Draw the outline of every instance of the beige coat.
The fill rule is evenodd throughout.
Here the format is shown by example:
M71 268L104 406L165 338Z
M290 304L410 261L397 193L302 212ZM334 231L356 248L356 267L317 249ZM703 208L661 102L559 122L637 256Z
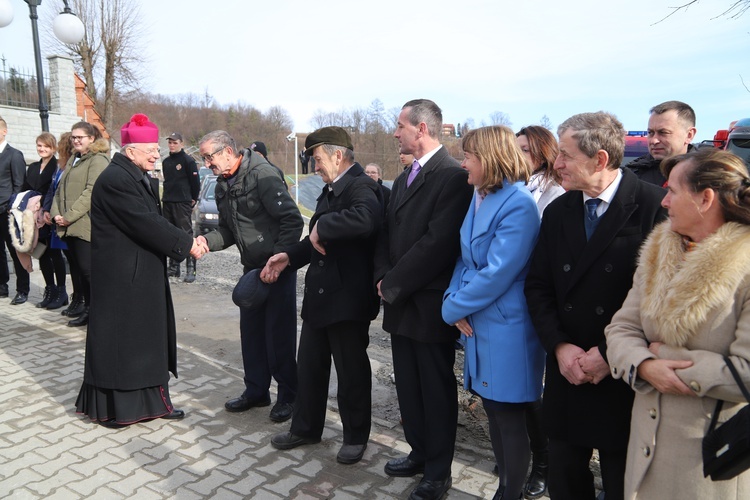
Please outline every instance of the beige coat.
M625 499L750 499L750 471L731 480L715 482L703 477L701 445L718 397L732 403L725 403L719 422L725 421L743 406L744 399L722 357L728 354L750 388L750 227L728 222L689 253L683 252L680 236L670 230L668 221L656 227L643 247L633 286L623 306L606 329L608 359L613 377L625 380L636 392L632 415L625 483ZM642 361L656 357L648 350L649 342L663 342L658 355L666 359L692 360L693 366L675 372L694 392L695 397L662 394L637 376L637 368Z

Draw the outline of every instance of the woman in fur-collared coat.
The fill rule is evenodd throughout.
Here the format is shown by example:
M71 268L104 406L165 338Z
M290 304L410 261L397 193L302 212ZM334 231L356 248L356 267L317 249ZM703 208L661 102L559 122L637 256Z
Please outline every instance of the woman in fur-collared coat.
M720 425L747 404L722 358L727 355L750 386L750 177L741 159L720 150L702 150L666 160L661 167L669 180L669 191L662 204L669 212L669 221L655 228L643 247L633 286L623 306L606 329L608 359L612 375L628 383L636 393L632 413L625 482L625 499L731 499L750 498L750 471L729 480L714 482L703 476L702 443L718 398L725 401L719 420Z

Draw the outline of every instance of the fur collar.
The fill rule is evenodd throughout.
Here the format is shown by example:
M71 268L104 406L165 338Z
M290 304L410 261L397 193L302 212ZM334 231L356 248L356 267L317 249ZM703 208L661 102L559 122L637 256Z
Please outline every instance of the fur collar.
M642 248L639 261L642 271L644 283L641 304L641 314L655 323L657 333L666 344L674 346L684 346L693 335L703 327L711 312L717 307L732 301L737 288L750 274L750 226L730 222L723 225L712 235L702 241L693 251L685 253L682 249L682 237L670 229L670 222L666 221L655 228Z

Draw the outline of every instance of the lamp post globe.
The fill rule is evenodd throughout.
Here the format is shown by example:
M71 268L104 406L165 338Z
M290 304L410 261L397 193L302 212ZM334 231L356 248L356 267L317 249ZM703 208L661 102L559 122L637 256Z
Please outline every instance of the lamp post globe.
M13 21L14 15L13 9L10 0L0 0L0 28L3 28L7 26Z
M53 20L53 31L56 37L62 42L70 45L77 44L83 40L85 33L85 29L81 20L75 15L70 12L64 11Z

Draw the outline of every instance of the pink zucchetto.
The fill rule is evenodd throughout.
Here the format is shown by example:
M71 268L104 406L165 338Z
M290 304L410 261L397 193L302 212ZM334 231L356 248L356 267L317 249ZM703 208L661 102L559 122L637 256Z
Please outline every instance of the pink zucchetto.
M148 117L143 114L136 114L131 117L130 121L124 124L121 129L121 144L125 145L133 143L159 143L159 133L158 128L154 123L150 122Z

